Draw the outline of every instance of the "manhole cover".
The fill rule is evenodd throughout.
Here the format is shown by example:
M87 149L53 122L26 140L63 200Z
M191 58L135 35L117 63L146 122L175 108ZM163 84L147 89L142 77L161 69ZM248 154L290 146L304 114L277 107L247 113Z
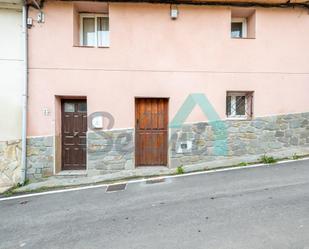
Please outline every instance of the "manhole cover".
M154 179L148 180L147 179L146 184L153 184L165 182L165 178L162 178L158 179Z
M106 192L112 192L125 190L127 184L113 184L115 185L110 185L107 187Z

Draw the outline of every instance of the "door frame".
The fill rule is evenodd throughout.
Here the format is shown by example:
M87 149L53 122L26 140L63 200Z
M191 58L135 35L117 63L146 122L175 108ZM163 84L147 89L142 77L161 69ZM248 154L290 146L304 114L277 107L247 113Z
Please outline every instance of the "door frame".
M134 164L135 168L146 167L158 167L155 165L137 165L136 157L137 151L137 139L136 134L137 130L136 123L137 114L136 110L136 103L137 99L163 99L167 101L167 124L166 131L167 129L166 140L166 161L166 165L157 165L160 167L169 167L169 123L169 109L170 97L161 97L137 96L135 97L134 98Z
M60 95L56 95L55 98L55 120L54 124L55 124L54 130L55 128L54 145L54 174L56 174L62 171L64 171L62 165L63 165L62 156L62 146L62 127L63 123L62 114L62 110L63 106L62 103L67 100L69 101L71 100L73 101L82 100L86 101L87 107L87 120L88 118L88 105L87 96L80 96ZM88 126L87 124L86 141L86 168L83 170L88 170Z

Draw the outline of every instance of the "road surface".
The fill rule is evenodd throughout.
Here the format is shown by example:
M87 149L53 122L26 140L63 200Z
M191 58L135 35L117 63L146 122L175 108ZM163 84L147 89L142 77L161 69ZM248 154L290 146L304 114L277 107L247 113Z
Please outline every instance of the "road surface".
M28 248L33 249L90 249L94 248L119 249L248 249L309 249L309 160L304 160L283 164L195 175L168 179L164 182L152 184L141 183L130 183L124 191L105 193L106 187L0 201L0 249Z

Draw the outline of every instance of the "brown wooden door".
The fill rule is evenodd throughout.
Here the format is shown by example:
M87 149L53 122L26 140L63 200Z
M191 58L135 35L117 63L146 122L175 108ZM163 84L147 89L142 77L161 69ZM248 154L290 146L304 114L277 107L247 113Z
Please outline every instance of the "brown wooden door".
M87 140L86 136L87 130L87 107L86 100L63 100L62 103L62 170L77 170L86 169L86 150Z
M168 99L160 98L136 98L135 103L136 120L135 131L136 132L135 139L135 158L136 166L146 166L167 165L168 136Z

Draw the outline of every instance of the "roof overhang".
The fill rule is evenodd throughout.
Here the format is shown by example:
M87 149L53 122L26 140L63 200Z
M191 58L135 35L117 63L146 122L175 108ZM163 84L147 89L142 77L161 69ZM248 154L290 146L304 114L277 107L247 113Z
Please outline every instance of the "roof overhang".
M254 7L275 8L291 8L300 7L304 8L309 9L309 0L111 0L107 1L101 0L74 0L76 1L68 0L59 0L66 2L123 2L142 3L165 4L178 4L197 5L220 6L225 6L248 7ZM35 2L42 7L44 3L44 0L27 0L29 5L36 6ZM50 1L56 1L54 0L47 0Z

